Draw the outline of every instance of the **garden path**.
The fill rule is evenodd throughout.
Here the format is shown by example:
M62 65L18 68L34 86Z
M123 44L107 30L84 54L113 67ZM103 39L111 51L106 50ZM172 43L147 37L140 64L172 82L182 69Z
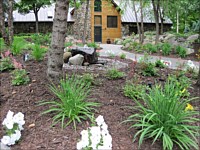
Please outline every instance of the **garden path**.
M123 53L126 54L126 58L130 59L135 61L136 60L138 61L140 57L142 57L145 55L141 54L136 54L125 51L121 49L122 45L106 44L100 44L100 47L104 48L103 49L99 51L101 57L102 56L107 56L114 55L118 56ZM161 59L165 61L170 61L171 63L171 65L169 67L173 69L177 69L180 66L186 63L187 63L188 60L186 60L179 58L172 58L161 56L151 56L151 61L154 62L158 59ZM194 61L193 60L194 66L195 64L198 68L200 62Z

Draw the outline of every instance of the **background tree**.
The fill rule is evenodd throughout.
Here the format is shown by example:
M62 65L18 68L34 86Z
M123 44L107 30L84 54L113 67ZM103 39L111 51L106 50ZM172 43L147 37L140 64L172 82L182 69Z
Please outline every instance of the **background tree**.
M22 0L16 5L17 7L19 12L23 14L26 14L32 12L34 13L36 22L36 33L40 32L39 31L38 26L38 13L40 9L40 8L45 7L51 4L51 0Z
M82 42L84 45L86 41L86 37L87 23L89 10L89 0L87 0L86 3L86 9L84 21L84 28L83 33Z
M3 5L3 1L1 0L0 3L0 24L1 34L3 38L5 43L8 44L8 37L6 33L5 22L5 15Z
M57 0L56 3L55 7L55 11L53 25L53 30L52 34L51 45L48 54L48 64L47 75L51 81L52 80L55 79L54 81L58 80L62 75L63 58L64 44L65 39L67 30L67 18L69 6L69 0Z
M157 44L159 40L159 9L160 5L159 7L160 4L160 0L152 0L153 9L154 13L154 15L156 26L156 35L155 44Z
M12 0L8 0L8 29L9 41L9 45L11 45L13 41L14 32L13 31L13 9L14 1Z

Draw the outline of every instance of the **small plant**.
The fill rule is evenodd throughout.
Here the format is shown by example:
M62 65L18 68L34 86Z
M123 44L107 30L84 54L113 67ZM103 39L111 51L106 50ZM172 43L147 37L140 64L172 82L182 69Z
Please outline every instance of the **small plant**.
M124 95L132 99L140 99L145 92L146 92L147 87L145 85L139 84L130 83L126 83L125 87L123 89Z
M178 46L175 48L176 53L182 58L186 57L186 49L184 47Z
M166 66L163 61L159 60L156 60L155 65L155 67L161 68L165 68Z
M89 47L98 48L98 45L94 42L90 42L92 43L87 43L88 48Z
M164 43L162 46L162 54L165 55L169 55L172 49L171 45L168 43Z
M6 47L6 46L3 39L1 37L0 40L0 53L3 52Z
M25 38L19 37L14 37L14 40L11 46L11 53L12 51L13 55L17 55L21 54L22 50L25 48L26 44L25 40L23 39Z
M94 75L92 74L87 73L82 76L81 77L84 83L87 84L92 85L94 82Z
M83 82L83 79L77 78L77 77L73 75L72 77L64 79L61 80L59 86L54 85L53 83L50 87L51 92L58 98L54 100L44 101L40 102L40 105L48 105L51 107L42 113L45 114L55 112L53 119L53 125L58 124L56 123L61 122L61 127L63 128L67 126L72 123L73 123L75 129L76 131L76 124L77 122L81 123L81 120L86 120L87 118L92 119L92 115L93 115L92 111L96 109L92 108L100 105L98 103L86 101L87 96L88 97L90 90L90 84L88 83ZM65 123L66 118L67 119L67 123Z
M12 85L17 85L15 86L27 84L30 80L25 69L17 69L13 71L12 74Z
M36 33L38 34L33 34L31 37L33 41L34 44L43 45L49 45L50 44L51 36L50 34L44 34L46 35L40 34Z
M142 101L135 100L137 106L131 107L131 109L138 111L139 108L139 113L135 113L135 111L133 115L129 116L125 122L132 122L131 128L136 128L138 130L134 137L134 141L139 135L139 148L144 140L149 138L153 138L153 145L159 138L161 142L162 140L163 150L172 150L175 144L181 148L179 149L191 149L191 147L198 149L197 139L196 137L199 131L199 126L195 125L200 119L195 118L195 115L198 116L199 112L195 111L193 106L189 103L194 99L186 99L177 94L180 90L171 80L167 80L167 81L163 87L157 83L152 89L149 89L149 93L144 94L142 97Z
M108 69L107 76L109 79L117 79L121 78L125 76L124 72L120 72L120 71L114 68L109 70Z
M144 46L147 51L151 53L156 53L158 51L157 46L153 45L149 43Z
M38 61L42 60L46 51L45 48L44 48L37 44L34 45L34 46L31 54L33 58L37 61Z
M73 45L73 43L71 42L66 42L65 45L65 47L69 47Z
M120 58L123 59L127 58L126 57L126 54L122 53L121 55L120 53Z
M0 69L1 73L3 71L14 69L14 66L10 58L11 57L6 57L1 59L0 60Z
M19 141L21 137L21 130L23 130L23 127L22 127L25 123L24 118L24 114L23 114L20 112L18 112L18 113L14 115L14 112L13 112L9 110L6 117L3 121L2 124L6 130L6 134L1 140L2 144L10 146L11 145L13 145Z

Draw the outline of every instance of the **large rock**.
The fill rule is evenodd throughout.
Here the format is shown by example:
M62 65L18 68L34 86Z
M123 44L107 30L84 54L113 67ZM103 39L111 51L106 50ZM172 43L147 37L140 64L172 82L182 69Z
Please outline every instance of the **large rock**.
M196 40L197 38L198 40L199 34L194 34L196 35L192 35L187 38L187 41L192 41L192 42Z
M63 59L64 63L68 63L70 57L72 57L72 53L70 52L65 52L63 55Z
M126 43L124 48L127 49L130 47L130 43Z
M194 53L194 49L188 48L186 48L186 54L188 55Z
M69 64L74 65L82 65L84 60L84 56L80 54L78 54L74 56L69 58Z
M164 37L164 42L168 42L171 38L175 39L175 35L171 34L167 34L165 38Z

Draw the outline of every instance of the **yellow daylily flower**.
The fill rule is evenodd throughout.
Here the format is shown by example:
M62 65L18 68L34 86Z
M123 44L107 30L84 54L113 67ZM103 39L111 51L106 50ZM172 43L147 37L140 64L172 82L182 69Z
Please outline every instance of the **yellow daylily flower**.
M186 89L185 88L180 92L181 94L185 93Z
M185 111L192 110L194 110L194 108L191 104L187 103L187 108L186 106Z

